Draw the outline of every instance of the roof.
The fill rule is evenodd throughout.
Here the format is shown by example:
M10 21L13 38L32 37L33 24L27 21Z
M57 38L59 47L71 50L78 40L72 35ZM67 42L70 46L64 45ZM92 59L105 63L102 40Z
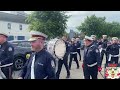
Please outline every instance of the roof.
M0 20L4 21L8 21L13 22L22 23L26 24L25 20L26 20L27 17L22 15L17 15L9 13L0 12Z

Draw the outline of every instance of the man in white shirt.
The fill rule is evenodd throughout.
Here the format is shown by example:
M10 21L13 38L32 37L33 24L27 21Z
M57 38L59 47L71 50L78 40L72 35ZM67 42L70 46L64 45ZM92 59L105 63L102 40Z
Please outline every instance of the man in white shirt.
M30 57L29 60L28 59L24 67L25 68L23 68L21 73L19 79L46 79L44 78L51 79L55 79L55 60L51 54L47 52L44 48L44 42L47 37L44 33L39 32L35 31L31 31L31 34L32 36L29 40L31 44L32 50L33 52Z

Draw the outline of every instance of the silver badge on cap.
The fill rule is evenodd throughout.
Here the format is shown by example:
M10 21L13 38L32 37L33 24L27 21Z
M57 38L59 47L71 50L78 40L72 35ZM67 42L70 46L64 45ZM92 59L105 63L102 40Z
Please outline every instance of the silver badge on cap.
M9 46L8 51L12 51L12 47L10 47Z

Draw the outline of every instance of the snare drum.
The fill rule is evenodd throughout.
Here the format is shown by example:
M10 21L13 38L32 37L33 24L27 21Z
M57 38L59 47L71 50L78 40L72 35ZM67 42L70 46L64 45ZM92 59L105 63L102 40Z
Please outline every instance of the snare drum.
M57 58L62 60L66 52L66 46L65 42L61 39L53 39L49 41L47 45L47 51L52 54L54 58Z

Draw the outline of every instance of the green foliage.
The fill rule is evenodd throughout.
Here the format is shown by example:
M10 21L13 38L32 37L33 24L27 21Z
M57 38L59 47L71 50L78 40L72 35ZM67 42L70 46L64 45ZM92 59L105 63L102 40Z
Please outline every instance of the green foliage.
M29 16L26 21L26 22L30 24L29 28L30 30L34 30L42 32L48 35L49 38L54 38L59 36L59 37L63 35L65 32L67 19L70 17L64 14L67 12L61 11L35 11L30 15Z
M107 18L103 17L97 17L94 15L93 15L89 17L87 15L87 17L82 24L78 27L77 28L78 30L83 32L84 34L89 36L92 35L97 35L98 39L99 38L104 34L109 35L107 36L111 37L115 36L120 37L120 23L116 22L111 22L113 23L107 22L104 20Z

